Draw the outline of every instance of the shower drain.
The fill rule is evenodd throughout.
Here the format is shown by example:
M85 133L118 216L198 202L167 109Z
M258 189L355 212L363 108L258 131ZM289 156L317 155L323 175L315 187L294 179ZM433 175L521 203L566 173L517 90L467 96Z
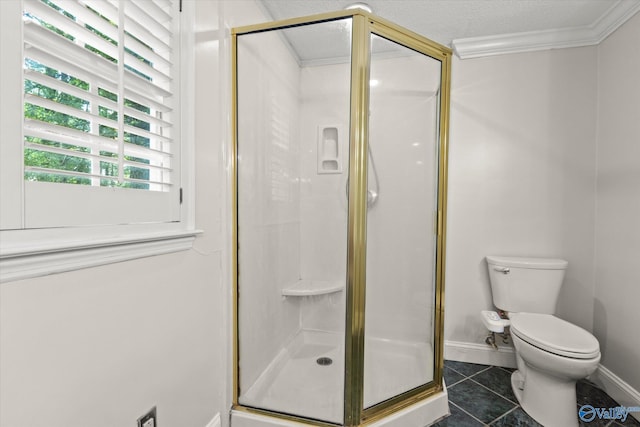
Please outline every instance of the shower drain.
M316 361L318 365L325 366L331 365L333 362L331 358L327 357L321 357L316 360Z

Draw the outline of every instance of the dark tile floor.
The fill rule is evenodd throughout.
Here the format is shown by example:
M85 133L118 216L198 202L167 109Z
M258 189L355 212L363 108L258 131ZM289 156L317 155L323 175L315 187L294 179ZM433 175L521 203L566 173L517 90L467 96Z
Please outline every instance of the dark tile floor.
M517 427L529 426L536 427L541 426L527 414L520 406L511 388L510 377L513 369L499 367L451 361L445 361L444 376L447 388L451 415L434 425L438 427L475 427L484 426ZM581 405L589 404L594 407L605 408L621 406L594 384L586 380L582 380L577 383L577 396L576 413ZM613 421L596 419L588 423L580 421L580 427L612 427L627 426L640 427L640 423L629 415L624 423Z

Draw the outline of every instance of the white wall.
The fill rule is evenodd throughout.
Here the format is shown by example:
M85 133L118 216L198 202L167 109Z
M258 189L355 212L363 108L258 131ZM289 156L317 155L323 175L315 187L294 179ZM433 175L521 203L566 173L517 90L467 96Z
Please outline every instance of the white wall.
M598 48L598 114L596 244L594 321L594 332L600 343L603 356L601 363L638 391L640 387L640 341L637 337L640 323L640 274L637 269L640 256L640 81L640 15L636 15L608 38Z
M169 425L204 426L214 415L223 391L220 386L224 374L219 346L220 338L220 253L204 240L196 242L200 252L211 254L205 256L192 251L128 262L37 279L7 283L2 285L1 352L2 381L1 422L2 427L43 426L85 426L88 422L96 426L131 425L152 406L157 405L159 423Z
M592 330L594 239L596 108L596 47L587 47L508 55L463 61L454 58L452 81L452 103L451 107L445 317L445 340L482 344L487 333L478 316L481 310L493 308L485 255L562 257L570 262L558 307L559 316L587 329Z

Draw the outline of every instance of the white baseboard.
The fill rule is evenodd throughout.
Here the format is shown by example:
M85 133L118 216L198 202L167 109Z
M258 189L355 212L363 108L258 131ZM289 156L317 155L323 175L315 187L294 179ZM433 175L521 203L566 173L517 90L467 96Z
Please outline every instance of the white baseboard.
M600 364L597 371L589 378L600 386L606 393L621 405L627 407L640 407L640 392L627 383L611 371L601 364ZM640 412L630 412L629 414L640 421Z
M511 347L500 347L496 350L488 345L482 344L464 342L450 341L444 341L444 359L448 360L498 366L516 368L515 350Z
M206 426L207 427L221 427L221 422L220 413L217 413L212 419Z

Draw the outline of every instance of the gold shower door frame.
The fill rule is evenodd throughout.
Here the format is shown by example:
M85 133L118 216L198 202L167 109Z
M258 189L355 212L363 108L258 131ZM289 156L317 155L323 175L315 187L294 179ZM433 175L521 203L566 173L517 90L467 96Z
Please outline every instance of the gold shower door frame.
M237 96L238 92L237 69L237 36L352 17L351 92L350 120L348 225L347 234L347 264L345 350L344 426L359 426L369 424L442 391L443 354L444 290L449 116L452 50L420 35L360 9L353 9L236 28L231 30L232 46L232 145L231 165L233 177L232 199L233 213L233 351L233 409L319 426L335 427L335 424L313 420L272 411L245 407L239 404L238 273L237 148ZM441 73L439 116L439 143L436 234L434 346L434 379L430 382L368 408L363 408L364 373L366 263L367 178L368 158L369 102L370 42L372 33L440 61Z

